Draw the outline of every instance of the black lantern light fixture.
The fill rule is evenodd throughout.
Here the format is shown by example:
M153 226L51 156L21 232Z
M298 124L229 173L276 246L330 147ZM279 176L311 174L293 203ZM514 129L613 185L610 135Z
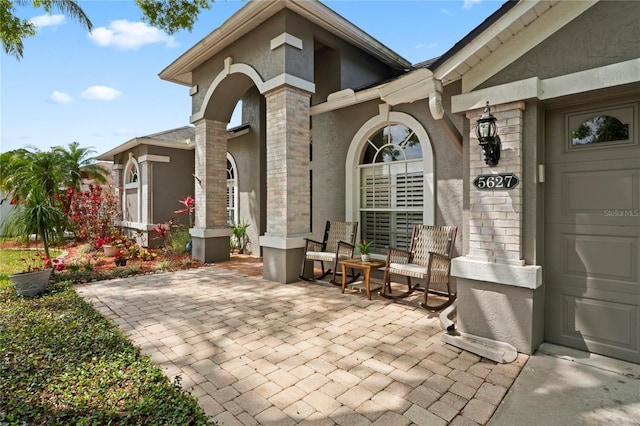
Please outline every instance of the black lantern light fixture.
M479 141L479 145L482 147L485 158L485 163L492 167L497 165L500 158L501 141L497 134L496 119L491 113L489 103L487 100L486 106L480 119L477 120L476 135Z

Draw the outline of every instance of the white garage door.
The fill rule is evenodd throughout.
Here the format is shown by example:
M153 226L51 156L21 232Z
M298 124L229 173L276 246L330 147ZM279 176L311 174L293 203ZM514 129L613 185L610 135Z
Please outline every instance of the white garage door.
M556 343L634 362L640 362L640 170L639 121L640 95L614 101L546 111L545 255L544 274L545 286L545 340Z

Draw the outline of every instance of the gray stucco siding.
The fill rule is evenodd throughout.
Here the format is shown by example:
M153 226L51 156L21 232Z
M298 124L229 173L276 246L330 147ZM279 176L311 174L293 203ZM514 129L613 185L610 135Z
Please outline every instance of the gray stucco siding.
M163 223L175 217L174 212L184 206L178 200L194 195L194 179L192 175L194 170L194 150L173 150L168 148L156 147L150 147L150 154L159 155L170 157L170 162L166 163L160 162L152 162L153 184L152 199L153 207L152 211L153 215L152 220L153 224ZM187 216L177 219L185 225L189 225Z
M483 83L479 88L484 88L533 77L544 79L604 66L637 58L640 47L640 20L638 20L638 3L630 1L604 1L596 4L507 67Z

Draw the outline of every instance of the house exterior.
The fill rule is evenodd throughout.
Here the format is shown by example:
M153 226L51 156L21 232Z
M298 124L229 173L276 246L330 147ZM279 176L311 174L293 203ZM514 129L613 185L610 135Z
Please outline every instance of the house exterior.
M102 161L113 161L112 165L116 198L121 216L116 222L128 236L139 238L140 244L146 247L155 247L160 241L152 230L157 225L173 219L179 220L173 212L181 208L179 200L193 194L194 130L191 125L135 138L97 157ZM182 218L183 224L188 226L187 218Z
M640 74L639 5L630 1L508 1L440 58L413 65L318 1L252 1L159 73L162 79L190 87L192 102L191 122L195 127L195 162L191 184L196 198L195 226L191 230L194 257L204 261L220 261L229 258L227 159L233 156L237 214L248 221L256 234L253 251L264 258L264 278L285 283L296 281L306 236L321 237L326 220L358 220L360 237L375 241L374 254L383 257L387 246L406 246L414 223L459 226L452 272L457 289L458 330L509 343L521 352L532 353L543 340L640 363ZM496 122L502 150L497 166L487 165L474 130L488 101ZM234 106L241 100L245 133L230 139L227 128ZM518 179L516 186L500 188L479 185L489 176L493 186L499 176Z

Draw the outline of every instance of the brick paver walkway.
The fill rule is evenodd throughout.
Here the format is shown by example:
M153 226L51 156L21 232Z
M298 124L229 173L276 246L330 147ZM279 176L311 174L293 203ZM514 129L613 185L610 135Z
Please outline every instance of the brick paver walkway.
M486 424L528 358L521 354L513 364L501 365L440 342L438 317L421 309L380 299L369 301L363 293L340 294L340 288L300 282L284 285L216 266L201 269L97 282L78 287L78 293L124 330L133 342L171 377L181 375L184 387L197 397L207 414L226 425L293 425L298 423L316 425L405 425Z

